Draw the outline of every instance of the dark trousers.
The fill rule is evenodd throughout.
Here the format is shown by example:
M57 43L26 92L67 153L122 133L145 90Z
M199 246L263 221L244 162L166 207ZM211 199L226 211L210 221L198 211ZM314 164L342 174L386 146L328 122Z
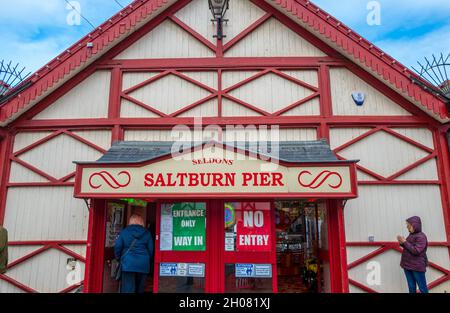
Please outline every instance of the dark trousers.
M122 272L121 275L121 288L120 292L123 293L143 293L144 291L146 280L148 274L143 273L129 272Z
M417 285L421 293L428 293L428 289L426 281L425 272L420 272L408 270L404 270L405 273L408 285L409 293L416 293L417 291Z

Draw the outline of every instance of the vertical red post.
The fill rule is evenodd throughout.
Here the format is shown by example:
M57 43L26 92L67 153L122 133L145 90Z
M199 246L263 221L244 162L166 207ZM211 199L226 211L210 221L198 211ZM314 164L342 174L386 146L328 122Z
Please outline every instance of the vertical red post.
M153 289L153 293L158 293L159 275L160 253L160 234L161 224L160 226L161 218L161 202L157 200L156 205L156 225L155 229L154 248L154 270Z
M10 167L10 161L9 157L12 149L12 135L6 131L2 129L0 135L0 165L1 163L0 170L0 225L3 225L6 211L7 186L8 181L9 177Z
M120 68L116 67L111 70L111 77L109 99L109 103L108 118L112 120L117 120L120 118L121 96L120 96L122 89L122 72ZM123 140L123 130L118 122L114 122L114 125L112 130L112 134L111 143L114 143L116 141Z
M441 184L440 189L443 211L444 222L446 233L446 239L447 243L450 242L450 185L448 182L450 178L450 167L449 144L447 138L447 134L448 126L444 126L434 131L434 140L435 148L438 154L437 160L438 174L439 180ZM450 256L450 245L448 248Z
M349 293L346 250L345 230L343 204L337 200L330 200L327 205L328 221L328 235L330 259L330 270L331 292L336 293Z
M102 292L103 279L104 247L106 220L106 200L92 200L89 217L89 221L88 240L86 256L85 276L84 289L84 293L98 293Z
M330 140L329 129L325 119L332 116L332 108L331 91L331 87L329 69L328 65L320 64L318 75L319 79L320 105L321 118L325 118L321 123L318 132L318 137L324 139Z

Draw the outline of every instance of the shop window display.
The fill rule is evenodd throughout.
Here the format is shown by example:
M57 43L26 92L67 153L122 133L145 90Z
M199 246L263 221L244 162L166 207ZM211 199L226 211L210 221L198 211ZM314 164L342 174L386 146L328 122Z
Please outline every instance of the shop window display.
M320 292L322 284L322 272L320 262L320 250L322 247L321 229L323 229L324 211L317 203L311 203L300 201L280 201L275 203L276 210L275 214L276 236L277 270L278 292L286 293Z

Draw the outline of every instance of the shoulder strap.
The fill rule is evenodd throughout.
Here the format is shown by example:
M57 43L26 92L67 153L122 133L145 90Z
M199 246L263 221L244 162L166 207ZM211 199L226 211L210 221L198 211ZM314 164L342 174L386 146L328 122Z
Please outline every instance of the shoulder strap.
M137 241L139 239L135 238L132 242L130 246L127 250L121 257L121 259L131 250Z

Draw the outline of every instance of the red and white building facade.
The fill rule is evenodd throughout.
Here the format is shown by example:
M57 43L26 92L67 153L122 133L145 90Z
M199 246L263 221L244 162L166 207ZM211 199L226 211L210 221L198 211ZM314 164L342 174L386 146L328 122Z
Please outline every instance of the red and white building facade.
M9 271L0 277L0 292L73 292L82 284L86 292L108 291L104 276L106 213L108 200L134 197L154 203L157 211L167 202L188 199L206 203L208 226L223 223L223 202L232 201L273 203L282 199L297 199L303 196L294 193L280 194L267 189L252 193L208 191L188 195L181 189L171 194L95 193L84 190L81 169L73 162L93 162L106 153L115 141L171 142L171 130L176 124L194 128L200 116L203 126L219 140L229 125L279 126L280 141L313 141L325 139L339 160L360 160L349 169L349 188L341 198L326 191L302 195L309 201L318 200L326 213L326 245L322 247L323 292L405 292L406 284L399 266L401 250L395 236L405 233L405 218L420 215L429 240L427 276L431 292L450 291L450 165L447 135L450 116L443 100L412 82L413 73L324 11L306 0L231 0L224 29L225 38L217 40L206 0L136 0L38 71L27 81L29 85L0 106L0 223L9 230ZM206 226L206 251L188 254L161 252L159 242L160 224L156 224L154 291L158 291L158 263L179 261L206 264L205 292L224 292L224 276L211 277L213 272L222 272L227 263L270 263L276 274L275 239L271 249L252 259L251 253L224 253L223 248L224 235ZM371 285L366 276L379 264L381 283ZM68 280L68 264L77 260L80 275ZM363 93L366 99L362 106L357 106L351 96L356 92ZM272 292L279 292L274 274ZM164 159L161 164L172 168L170 160ZM316 164L319 169L328 165Z

